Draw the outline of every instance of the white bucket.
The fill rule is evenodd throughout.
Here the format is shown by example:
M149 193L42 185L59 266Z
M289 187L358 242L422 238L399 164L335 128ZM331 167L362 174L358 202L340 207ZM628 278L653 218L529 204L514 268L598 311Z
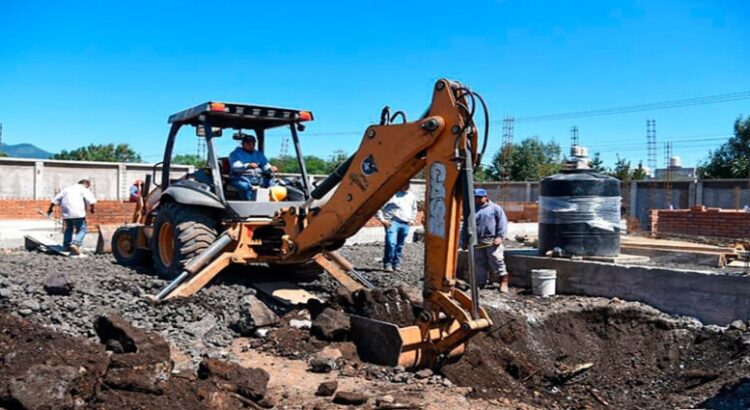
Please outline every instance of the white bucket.
M546 297L555 295L556 283L556 270L548 269L531 269L532 288L533 294L539 296Z

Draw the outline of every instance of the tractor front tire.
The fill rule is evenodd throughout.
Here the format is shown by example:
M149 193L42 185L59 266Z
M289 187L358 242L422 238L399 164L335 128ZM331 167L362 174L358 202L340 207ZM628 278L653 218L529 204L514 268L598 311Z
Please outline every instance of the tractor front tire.
M171 280L179 276L188 262L209 247L217 239L217 221L213 211L200 207L179 204L170 202L161 206L155 222L152 240L152 254L156 271L161 278Z
M126 266L136 266L145 265L148 261L150 254L147 249L141 249L137 247L137 227L119 227L112 236L111 244L112 252L118 264Z

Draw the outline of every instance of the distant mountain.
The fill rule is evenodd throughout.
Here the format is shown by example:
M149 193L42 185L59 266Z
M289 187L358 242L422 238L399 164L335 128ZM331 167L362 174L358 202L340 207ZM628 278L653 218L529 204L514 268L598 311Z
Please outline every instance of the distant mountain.
M46 159L50 158L53 154L43 150L31 144L25 143L18 144L14 145L8 145L3 143L0 147L0 151L5 152L9 157L32 158L42 159Z

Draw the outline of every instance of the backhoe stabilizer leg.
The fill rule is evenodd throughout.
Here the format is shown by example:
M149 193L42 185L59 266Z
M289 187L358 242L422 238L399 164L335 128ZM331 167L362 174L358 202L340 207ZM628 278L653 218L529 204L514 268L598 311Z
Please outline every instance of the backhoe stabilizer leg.
M232 238L229 234L225 232L212 244L203 252L188 263L182 273L159 292L155 298L160 301L179 296L185 297L190 296L201 289L222 270L230 263L231 253L224 253L220 257L215 259L216 255L223 251L225 247L232 242ZM183 282L191 275L193 275L188 282ZM204 269L201 269L207 264L209 265Z

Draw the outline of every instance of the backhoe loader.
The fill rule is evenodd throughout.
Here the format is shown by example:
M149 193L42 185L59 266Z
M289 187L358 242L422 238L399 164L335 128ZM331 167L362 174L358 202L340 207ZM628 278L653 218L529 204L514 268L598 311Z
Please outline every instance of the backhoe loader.
M433 367L461 356L470 337L492 325L489 316L479 305L477 287L474 280L473 249L476 244L472 173L487 143L489 121L486 105L480 96L457 82L441 79L435 83L431 104L422 117L412 122L400 111L392 115L387 107L382 111L380 124L367 127L356 152L314 188L310 184L297 135L313 117L309 111L215 102L209 102L170 116L171 125L159 183L139 204L133 223L116 230L111 243L116 258L123 263L138 263L150 255L158 272L172 281L155 297L160 300L193 295L231 264L266 264L275 269L297 271L322 268L351 290L370 285L336 250L355 234L401 187L423 169L426 177L425 220L424 304L416 324L405 327L356 316L352 317L352 337L362 358L380 364L408 367ZM234 200L228 186L228 163L215 154L213 142L226 129L255 131L262 149L266 129L289 128L301 170L301 178L258 193L256 202ZM182 126L194 126L207 142L208 167L178 179L171 179L169 169L176 135ZM462 233L469 250L470 296L457 288L455 277L459 240ZM485 122L482 149L474 116L477 108L482 107ZM467 227L459 229L463 217Z

